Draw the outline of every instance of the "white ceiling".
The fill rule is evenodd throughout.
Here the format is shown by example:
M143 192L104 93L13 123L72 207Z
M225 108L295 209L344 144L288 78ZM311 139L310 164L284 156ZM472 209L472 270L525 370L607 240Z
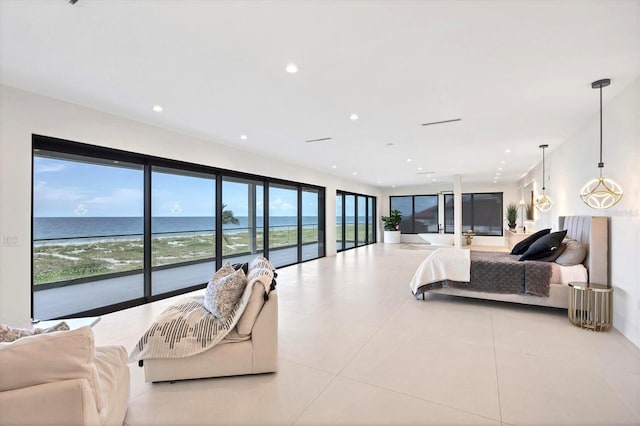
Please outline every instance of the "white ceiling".
M414 185L439 180L449 182L454 174L462 174L465 181L492 181L501 161L506 161L499 181L514 181L541 159L540 143L550 144L548 152L591 120L598 112L598 94L589 84L600 78L612 78L612 85L603 90L605 103L640 75L640 0L558 1L301 1L79 0L75 6L64 0L0 0L0 79L1 83L285 160L377 186ZM459 122L423 127L421 123L460 118ZM289 61L298 64L299 72L293 76L284 71ZM307 144L305 140L332 136L332 141ZM419 169L437 172L433 177L415 174ZM163 106L164 113L152 112L155 103ZM349 120L351 112L360 115L358 122Z

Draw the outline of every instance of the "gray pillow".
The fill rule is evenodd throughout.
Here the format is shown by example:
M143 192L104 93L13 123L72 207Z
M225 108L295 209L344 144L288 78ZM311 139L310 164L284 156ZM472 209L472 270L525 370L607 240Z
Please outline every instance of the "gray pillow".
M207 286L204 299L204 307L220 320L225 322L230 319L236 305L243 293L247 284L247 278L242 268L235 271L230 264L225 264L221 270L217 272ZM230 270L230 274L225 273Z
M563 252L555 261L558 265L569 266L577 265L582 263L586 257L587 253L587 246L579 241L571 239L567 239L564 241L565 249Z

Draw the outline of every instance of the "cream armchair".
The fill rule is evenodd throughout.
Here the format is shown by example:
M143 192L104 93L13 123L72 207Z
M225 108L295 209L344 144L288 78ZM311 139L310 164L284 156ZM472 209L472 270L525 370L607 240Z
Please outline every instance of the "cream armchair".
M120 346L95 347L93 334L90 327L83 327L76 330L56 332L25 337L10 343L0 343L0 425L24 424L79 425L122 425L128 405L130 384L126 350Z
M186 358L161 359L144 359L145 378L147 382L175 381L179 380L276 372L278 368L278 298L277 291L271 291L266 302L263 298L264 291L262 285L255 285L250 300L236 327L221 343L206 351Z

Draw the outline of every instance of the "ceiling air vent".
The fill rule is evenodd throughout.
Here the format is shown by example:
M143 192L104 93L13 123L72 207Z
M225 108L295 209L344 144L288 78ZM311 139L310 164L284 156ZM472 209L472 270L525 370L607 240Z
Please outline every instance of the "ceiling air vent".
M321 142L330 140L333 138L329 137L324 137L326 138L322 138L307 140L304 142L308 143Z
M455 118L457 119L453 119L440 121L424 123L423 122L422 126L427 126L441 124L460 121L463 119L461 118Z

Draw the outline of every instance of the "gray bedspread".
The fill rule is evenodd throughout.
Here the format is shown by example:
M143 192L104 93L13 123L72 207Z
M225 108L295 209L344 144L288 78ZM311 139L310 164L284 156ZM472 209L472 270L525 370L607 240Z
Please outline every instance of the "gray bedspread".
M500 252L493 252L471 251L470 276L470 282L461 282L446 280L424 285L419 288L417 294L434 289L446 287L465 289L482 292L509 294L525 294L548 297L551 277L551 266L550 262L530 261L518 261L519 256Z

